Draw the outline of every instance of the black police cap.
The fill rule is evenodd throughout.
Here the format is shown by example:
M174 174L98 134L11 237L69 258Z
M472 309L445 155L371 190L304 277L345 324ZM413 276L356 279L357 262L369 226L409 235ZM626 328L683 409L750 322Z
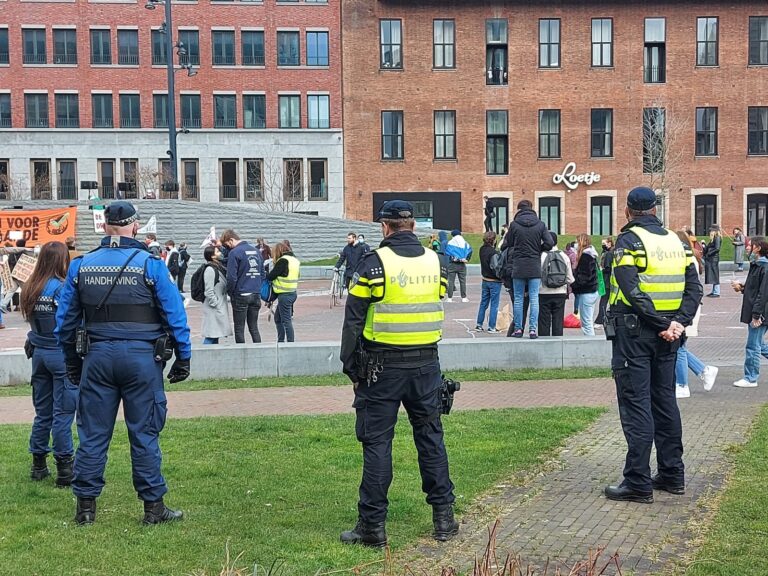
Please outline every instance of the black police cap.
M126 226L138 220L139 219L139 215L135 207L130 203L126 201L115 201L106 207L104 213L106 224L114 226Z
M391 200L384 203L381 208L375 221L379 221L382 219L390 219L394 220L412 218L414 210L412 204L409 202L401 200Z
M658 205L658 199L656 193L651 189L647 187L636 187L630 191L627 200L627 207L632 210L639 211L647 211Z

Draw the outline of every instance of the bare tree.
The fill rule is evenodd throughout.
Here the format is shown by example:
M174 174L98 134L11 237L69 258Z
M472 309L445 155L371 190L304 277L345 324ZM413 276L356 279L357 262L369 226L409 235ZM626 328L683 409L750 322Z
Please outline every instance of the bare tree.
M150 166L142 165L139 168L135 176L135 180L139 190L142 199L154 199L158 197L158 190L159 186L158 175L159 175L157 170Z
M257 200L257 205L266 211L285 212L296 212L305 209L304 163L303 159L285 159L272 156L262 159L258 164L254 162L246 166L246 200ZM261 185L259 190L259 180Z
M0 174L0 200L9 200L7 201L23 200L29 198L28 192L30 189L25 180L21 178L13 178L6 174Z
M52 199L52 190L53 190L50 173L51 172L41 171L34 174L31 189L31 193L32 199L41 200L48 200Z

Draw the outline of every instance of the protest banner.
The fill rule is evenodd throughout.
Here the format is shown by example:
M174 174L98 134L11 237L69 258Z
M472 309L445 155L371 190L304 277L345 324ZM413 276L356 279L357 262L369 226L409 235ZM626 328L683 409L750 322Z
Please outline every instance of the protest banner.
M41 210L0 210L0 243L22 238L26 240L27 248L53 241L63 241L70 236L76 236L76 229L77 207L66 207L65 208Z
M14 267L13 271L11 273L12 278L16 279L18 282L23 283L27 281L33 272L37 262L37 258L28 254L22 254Z

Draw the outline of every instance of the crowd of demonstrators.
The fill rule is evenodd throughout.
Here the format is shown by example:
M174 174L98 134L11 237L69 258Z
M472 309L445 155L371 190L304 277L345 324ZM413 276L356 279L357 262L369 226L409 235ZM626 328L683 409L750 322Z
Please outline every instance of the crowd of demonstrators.
M598 284L598 254L592 245L590 236L582 232L577 238L578 251L576 268L574 270L574 281L571 287L573 292L578 298L578 310L583 334L589 336L595 335L593 322L595 307L599 299Z
M343 265L345 268L343 280L345 289L348 289L357 266L364 254L370 251L370 247L366 244L362 235L358 235L354 232L347 233L347 243L339 253L339 257L334 267L334 271L339 271Z
M486 314L488 311L488 333L497 333L496 325L502 281L498 276L492 265L492 260L498 252L496 248L496 233L492 231L486 231L483 237L483 245L479 251L482 281L481 288L481 299L477 317L476 330L482 332Z
M263 260L260 251L249 243L241 239L234 230L228 229L223 232L220 239L221 244L229 249L227 265L227 291L232 302L235 339L236 343L245 343L244 329L247 323L252 342L257 343L262 342L258 327L258 317L261 305L261 285L265 278Z
M733 234L732 243L734 247L734 263L737 267L737 272L743 272L744 268L745 252L746 238L741 228L737 227L733 229Z
M709 242L703 245L703 252L705 276L705 284L711 284L712 288L711 292L705 296L715 298L720 298L720 280L719 273L720 253L722 242L721 232L719 226L715 224L710 227L709 238Z
M549 250L541 253L542 275L542 282L539 293L539 319L538 326L540 336L563 336L563 328L565 312L565 304L568 297L568 290L574 281L574 277L570 259L567 255L558 248L558 238L555 233L551 232L553 247Z
M599 309L597 317L595 321L595 326L602 326L605 321L605 317L609 296L609 291L613 258L613 240L610 236L602 239L602 252L600 256L600 266L603 282L603 287L605 288L600 296Z
M201 331L203 339L203 344L218 344L220 338L228 337L233 334L227 298L227 271L221 262L221 252L219 248L213 245L209 245L204 250L203 254L205 262L205 268L203 273L204 293L204 300L202 304L202 324Z
M464 239L459 229L454 229L451 233L452 237L445 247L445 255L447 259L448 287L446 302L452 302L452 298L455 288L455 281L458 276L461 298L462 302L469 302L466 288L467 264L471 259L473 252L471 245Z
M271 271L267 274L266 279L272 283L272 288L277 297L277 301L274 319L277 332L278 342L295 342L293 323L293 310L297 297L297 291L300 274L300 263L293 253L289 245L283 241L275 245L274 254L274 265Z

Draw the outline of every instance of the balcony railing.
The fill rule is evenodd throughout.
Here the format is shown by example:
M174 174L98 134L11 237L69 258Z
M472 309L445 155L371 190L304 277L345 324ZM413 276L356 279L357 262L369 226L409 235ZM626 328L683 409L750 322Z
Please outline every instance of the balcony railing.
M94 54L91 57L91 64L96 65L111 65L112 63L111 54L98 55Z
M139 118L120 118L120 128L141 128L141 123Z
M199 200L199 186L195 185L188 185L186 184L182 186L182 200Z
M263 200L263 189L259 186L246 186L245 195L245 201L256 201Z
M56 128L79 128L80 124L79 122L79 118L71 118L66 117L62 118L56 118Z
M7 52L0 52L0 64L9 64L9 53Z
M77 54L53 54L53 63L55 64L72 65L77 64Z
M11 128L12 126L12 120L10 116L6 116L8 117L0 117L0 128Z
M164 54L159 54L153 53L152 58L152 64L155 65L167 65L167 59Z
M167 118L155 118L154 121L154 127L157 128L168 128L168 122Z
M113 118L98 117L94 117L93 122L93 128L114 128Z
M172 185L169 181L168 183L162 184L160 188L159 199L178 199L179 197L178 187Z
M244 54L242 60L242 66L261 66L265 65L265 56L262 54L255 54L257 55L249 54Z
M118 58L118 63L121 65L139 65L139 58L138 54L119 53Z
M235 59L234 55L213 55L213 65L235 65Z
M26 128L49 128L49 123L48 118L27 118L25 124Z
M665 83L665 67L655 67L644 67L644 83Z
M328 200L328 194L327 187L324 183L322 184L311 184L309 194L310 192L309 201L317 200L322 201Z
M99 192L100 198L105 199L115 199L115 189L114 185L100 185Z
M31 196L33 200L52 200L52 191L48 188L38 188L32 187L31 192Z
M216 118L214 128L236 128L236 118Z
M182 128L197 129L201 128L201 118L182 118ZM167 121L166 126L167 128Z
M194 54L189 54L182 56L181 54L179 57L179 64L190 64L198 66L200 65L200 58L199 53L192 53Z
M46 54L28 54L26 52L23 56L23 64L46 64Z
M232 200L236 201L239 200L239 185L221 185L219 188L220 200Z
M77 200L77 182L73 179L67 179L61 178L58 189L58 200Z
M294 185L289 184L284 186L283 192L284 200L287 201L303 201L303 192L299 183Z

